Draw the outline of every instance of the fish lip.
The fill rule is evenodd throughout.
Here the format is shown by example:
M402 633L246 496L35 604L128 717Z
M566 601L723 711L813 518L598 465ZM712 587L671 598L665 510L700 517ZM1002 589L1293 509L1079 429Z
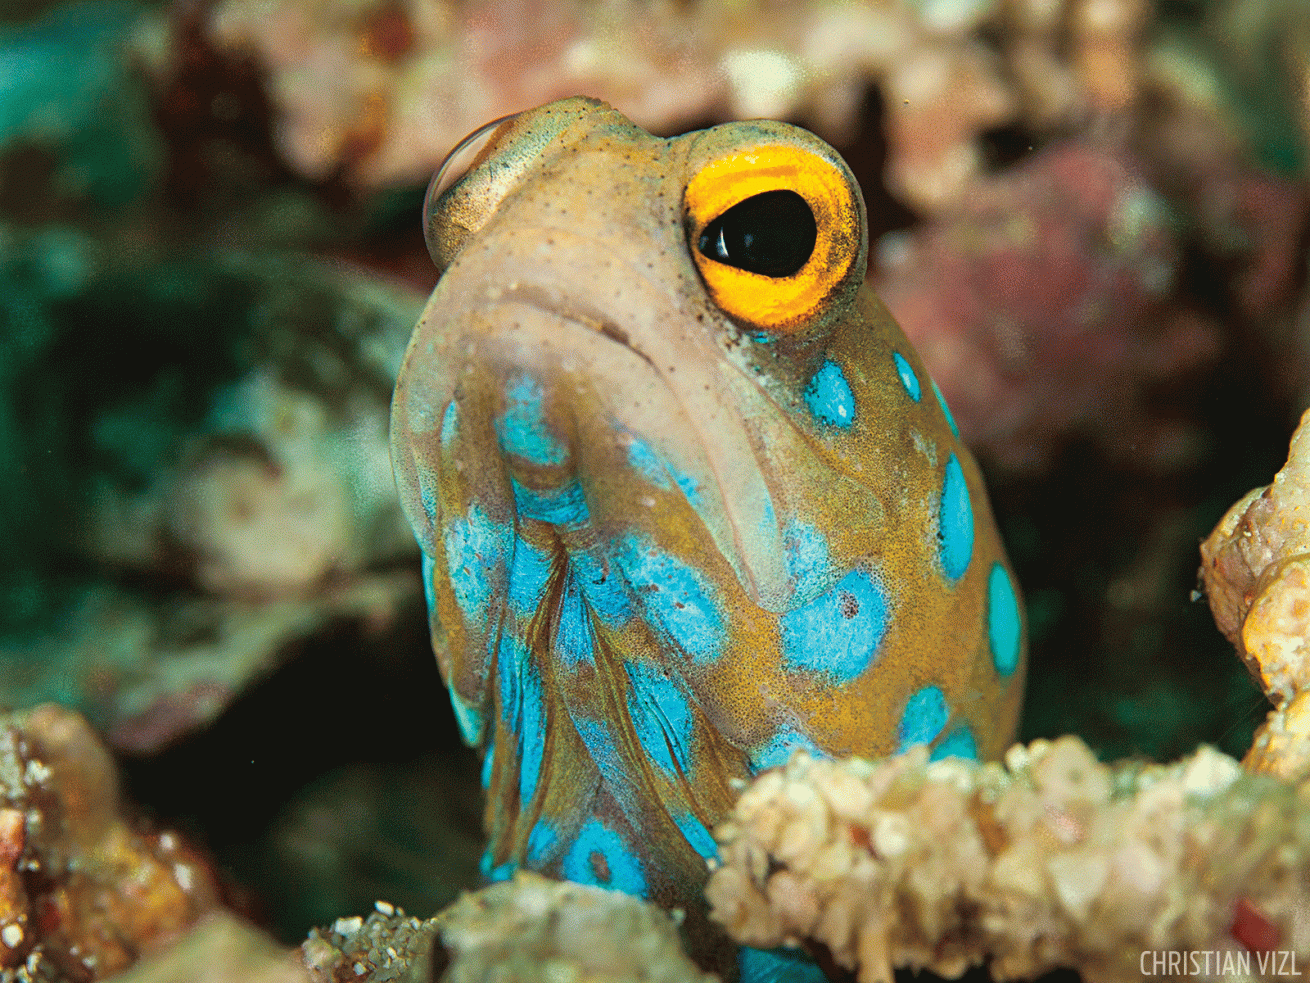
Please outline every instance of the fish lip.
M554 299L549 288L536 284L513 283L502 288L497 302L515 302L527 305L594 334L598 334L642 359L667 386L667 381L652 357L633 344L631 334L616 321L594 309L585 309L573 301L561 303Z
M623 325L623 317L585 299L595 283L575 282L571 273L597 255L604 255L613 265L612 275L634 287L632 294L640 304L664 309L664 317L675 318L689 314L661 276L652 277L630 254L672 254L685 247L682 231L677 232L678 242L668 241L666 231L634 239L549 223L535 223L493 230L499 253L519 257L498 275L483 281L483 288L492 287L500 301L517 301L557 318L571 322L600 335L632 352L652 367L662 379L667 374L659 367L659 356L640 344L645 328L640 324ZM698 280L689 256L684 256L687 276ZM552 243L546 253L532 247L543 241Z

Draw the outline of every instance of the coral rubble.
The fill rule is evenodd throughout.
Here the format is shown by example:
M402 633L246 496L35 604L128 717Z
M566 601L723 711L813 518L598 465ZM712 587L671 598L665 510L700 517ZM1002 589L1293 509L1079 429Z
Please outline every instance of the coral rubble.
M437 934L437 919L420 920L380 900L367 918L356 916L338 918L326 929L313 929L301 948L303 962L313 983L352 983L363 980L367 983L419 983L440 978L439 967L434 967Z
M277 117L277 142L291 167L314 178L340 173L360 187L421 180L462 136L488 119L576 93L609 101L643 127L663 132L707 119L807 116L830 139L850 132L867 86L883 86L888 110L889 184L914 205L932 211L958 202L983 162L978 137L987 129L1024 119L1045 130L1129 105L1140 88L1143 34L1152 8L1143 0L1063 0L1004 4L983 0L944 4L811 2L783 5L765 1L686 4L581 3L575 0L535 3L421 3L410 0L227 0L214 6L206 33L220 50L253 54L265 68Z
M205 861L174 832L137 829L125 819L113 759L86 722L76 714L51 704L0 718L0 981L44 980L88 983L127 969L144 952L157 950L186 932L195 921L218 905L218 887Z
M995 979L1027 978L1057 967L1075 967L1087 981L1135 979L1143 952L1174 950L1245 953L1233 932L1239 909L1251 910L1277 941L1271 948L1299 953L1302 967L1310 965L1310 924L1302 915L1310 901L1310 819L1301 790L1269 778L1244 774L1237 762L1207 747L1173 766L1101 765L1078 738L1068 737L1012 747L1004 765L949 760L928 764L921 752L879 762L823 762L799 754L783 769L761 776L741 797L729 821L718 829L721 863L706 889L716 917L740 943L758 946L821 944L841 967L857 970L860 983L891 983L891 966L908 966L952 977L986 960Z
M528 983L573 980L583 983L622 983L639 979L651 983L710 983L715 978L698 971L680 948L674 923L668 914L627 894L549 880L522 872L513 880L466 895L433 919L422 921L381 902L367 918L340 918L327 930L314 930L301 948L314 983L339 983L442 980L446 983L471 983L491 979Z
M1203 585L1218 627L1231 642L1274 705L1244 762L1247 767L1297 781L1310 777L1310 411L1306 412L1292 439L1288 461L1269 486L1254 489L1233 505L1201 547Z

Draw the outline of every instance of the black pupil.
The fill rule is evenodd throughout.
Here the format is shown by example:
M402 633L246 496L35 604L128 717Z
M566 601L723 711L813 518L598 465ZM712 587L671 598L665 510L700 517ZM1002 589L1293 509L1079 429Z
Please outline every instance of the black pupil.
M709 258L729 266L770 277L785 277L796 273L810 257L815 246L817 231L814 215L803 198L791 190L776 190L759 194L746 199L729 209L706 226L697 243L699 251Z

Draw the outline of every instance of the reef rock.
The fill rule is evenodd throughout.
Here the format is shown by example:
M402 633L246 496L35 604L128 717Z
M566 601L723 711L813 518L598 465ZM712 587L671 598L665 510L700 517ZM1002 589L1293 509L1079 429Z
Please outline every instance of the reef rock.
M164 256L149 248L133 253L69 227L32 230L0 225L0 449L9 463L0 481L0 699L15 707L55 699L89 714L119 747L148 752L213 719L250 680L268 672L301 640L338 621L384 625L421 593L416 570L401 567L416 551L399 509L389 460L387 432L392 381L422 299L405 288L300 258L204 250Z
M1310 414L1308 410L1293 436L1286 465L1267 487L1254 489L1232 506L1202 546L1201 578L1218 627L1231 642L1274 705L1244 762L1248 767L1296 780L1310 776Z
M220 911L207 916L184 938L166 950L142 959L134 968L115 977L115 983L310 983L310 976L297 951L280 947L265 934L229 913ZM366 977L357 977L355 983L369 983Z
M205 860L175 833L141 828L126 820L113 758L81 716L50 704L23 713L0 716L0 979L90 982L128 969L142 953L156 951L182 936L200 917L218 907L218 886Z
M368 918L340 918L327 930L314 930L301 948L314 983L427 983L438 979L446 983L475 983L491 979L508 983L553 983L564 979L584 983L711 983L716 978L700 972L681 950L673 921L668 914L627 894L549 880L521 872L515 879L468 894L434 918L422 922L380 901Z

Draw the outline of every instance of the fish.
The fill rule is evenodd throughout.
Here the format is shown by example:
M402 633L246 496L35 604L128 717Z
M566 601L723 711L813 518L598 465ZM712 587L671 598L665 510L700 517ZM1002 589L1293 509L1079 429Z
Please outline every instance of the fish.
M651 136L605 103L577 96L495 121L467 138L434 178L424 205L424 235L440 277L415 329L398 376L392 408L392 457L403 507L420 545L433 648L464 740L482 753L489 841L482 872L495 881L525 870L638 895L701 920L714 832L744 781L802 751L821 757L882 756L927 744L935 757L997 758L1014 738L1024 686L1026 635L1022 600L977 467L924 364L865 280L869 239L863 194L837 151L801 128L768 120L734 122L669 138Z

